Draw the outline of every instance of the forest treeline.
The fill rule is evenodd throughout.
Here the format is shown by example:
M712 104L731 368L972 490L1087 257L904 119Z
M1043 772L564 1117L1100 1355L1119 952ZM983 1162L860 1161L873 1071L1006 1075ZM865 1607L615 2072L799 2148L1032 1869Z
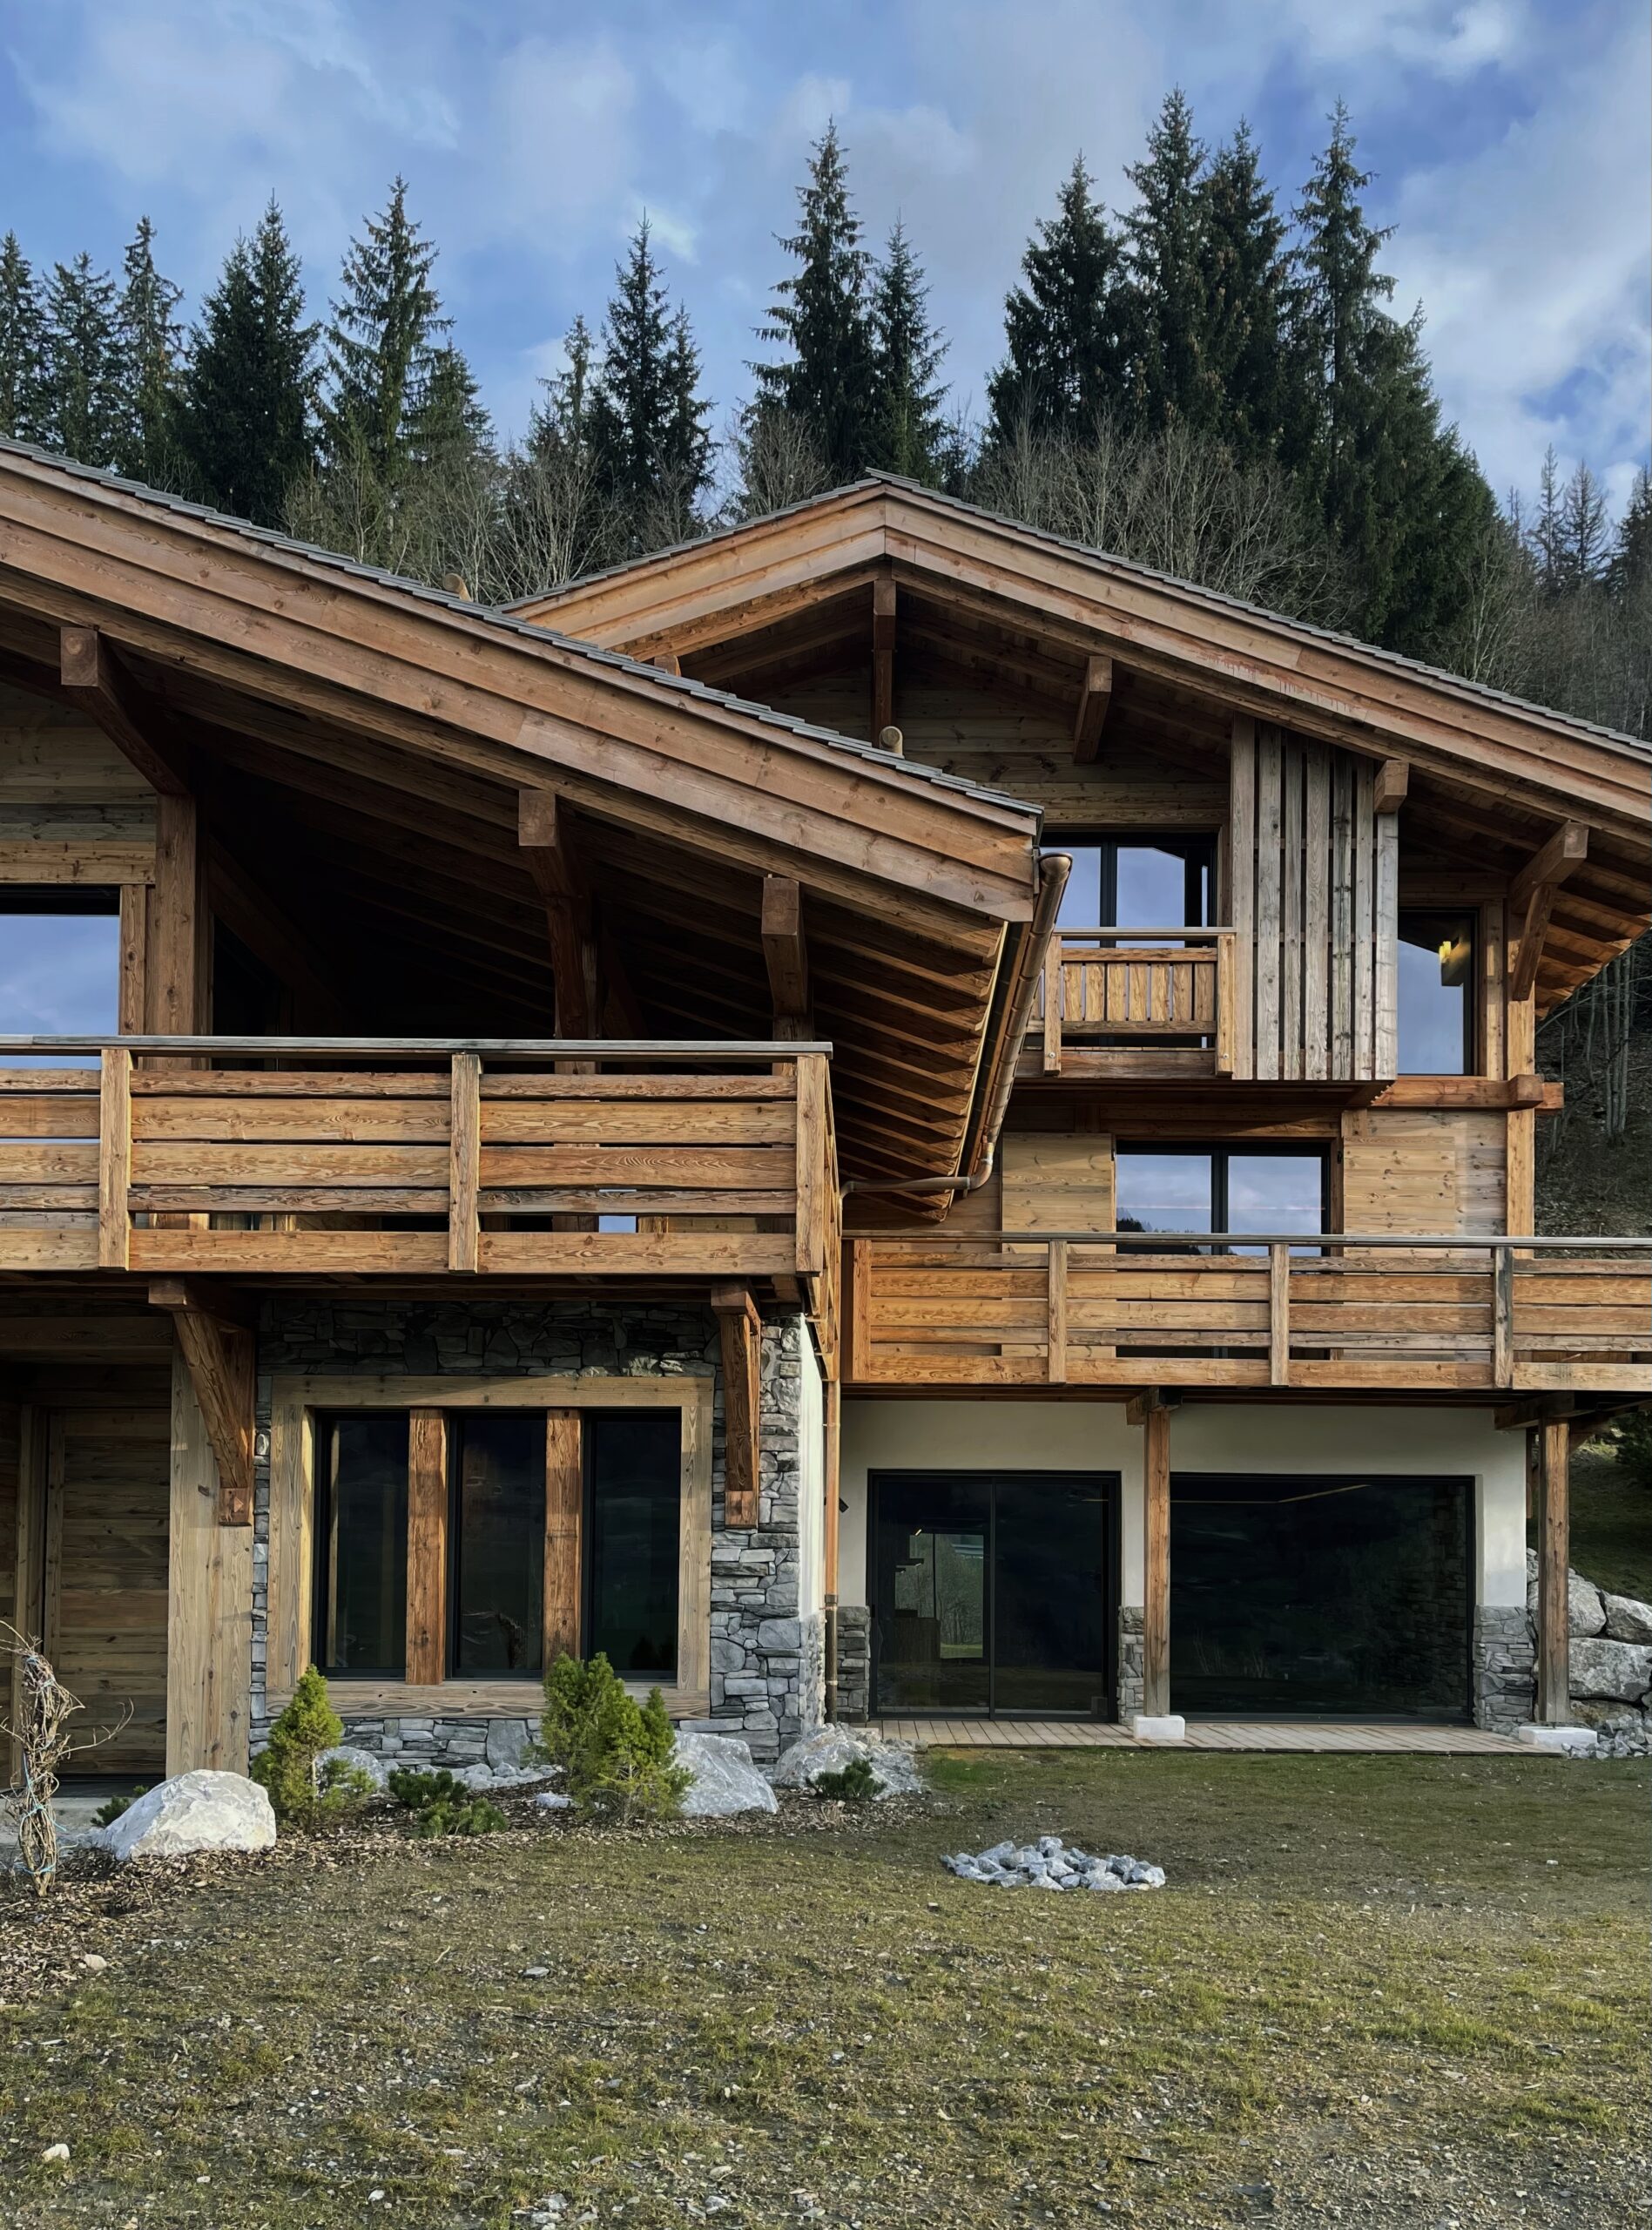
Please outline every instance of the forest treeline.
M975 418L954 401L918 248L900 224L874 245L855 210L844 145L830 126L812 153L751 366L752 389L717 432L688 311L673 299L646 220L632 236L600 317L577 319L523 431L509 438L493 425L436 284L437 253L400 179L350 244L325 315L312 315L280 210L273 199L188 321L144 218L115 273L84 253L37 271L13 233L0 245L0 430L419 579L460 576L480 599L502 601L815 493L874 467L904 474L1026 522L1642 736L1652 730L1652 487L1643 469L1616 524L1587 463L1562 480L1552 453L1500 502L1433 391L1419 311L1396 306L1346 112L1338 107L1325 146L1288 207L1269 182L1248 128L1207 146L1180 91L1166 98L1114 211L1080 158L1028 244L1005 300L1003 349Z

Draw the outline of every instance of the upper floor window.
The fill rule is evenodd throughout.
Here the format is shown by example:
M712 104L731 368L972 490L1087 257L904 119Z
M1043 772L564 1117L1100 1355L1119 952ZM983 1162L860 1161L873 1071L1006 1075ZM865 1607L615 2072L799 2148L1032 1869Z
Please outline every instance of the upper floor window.
M1049 848L1068 852L1074 861L1057 922L1062 929L1132 928L1156 929L1208 927L1212 920L1215 843L1213 835L1174 834L1115 838L1052 838Z
M1327 1160L1323 1152L1291 1146L1168 1148L1121 1145L1116 1152L1116 1228L1121 1231L1234 1234L1231 1253L1257 1251L1243 1244L1246 1233L1264 1238L1310 1237L1325 1230L1330 1210Z
M0 1034L111 1034L117 1030L119 961L118 900L117 893L15 886L0 899Z
M1474 916L1467 910L1404 910L1399 914L1398 1023L1398 1068L1401 1074L1460 1075L1473 1073L1476 1066L1473 990L1476 980Z

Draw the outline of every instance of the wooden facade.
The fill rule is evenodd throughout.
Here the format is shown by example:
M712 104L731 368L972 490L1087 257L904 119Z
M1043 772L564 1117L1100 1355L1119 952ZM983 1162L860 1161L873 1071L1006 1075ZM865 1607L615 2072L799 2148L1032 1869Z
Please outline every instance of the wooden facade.
M17 915L84 912L109 922L105 1018L83 1037L8 1040L0 1079L0 1614L44 1635L84 1689L127 1700L139 1763L245 1760L256 1479L270 1466L270 1689L278 1696L307 1661L315 1417L346 1382L280 1384L266 1451L253 1428L260 1304L273 1294L670 1295L705 1309L720 1384L725 1525L759 1522L765 1321L799 1315L826 1385L832 1448L845 1399L996 1395L1136 1404L1160 1477L1176 1402L1424 1402L1480 1407L1537 1435L1549 1452L1545 1557L1564 1554L1563 1427L1652 1395L1652 1255L1614 1234L1534 1245L1534 1137L1559 1093L1534 1073L1536 1021L1646 926L1652 762L1640 746L1014 527L897 483L875 481L501 614L391 581L0 444L0 902ZM1322 1220L1288 1233L1183 1230L1155 1245L1121 1218L1121 1157L1155 1144L1311 1152L1326 1170ZM426 1708L449 1654L443 1497L452 1387L353 1379L347 1399L410 1407L407 1666L360 1695L362 1708ZM1468 919L1465 1057L1448 1074L1401 1071L1401 916L1410 909ZM1202 919L1057 920L1067 860L1156 841L1209 861ZM684 1408L682 1709L708 1694L712 1422L705 1388L634 1392ZM581 1382L545 1374L547 1645L579 1639ZM837 1496L828 1461L824 1558L836 1590Z

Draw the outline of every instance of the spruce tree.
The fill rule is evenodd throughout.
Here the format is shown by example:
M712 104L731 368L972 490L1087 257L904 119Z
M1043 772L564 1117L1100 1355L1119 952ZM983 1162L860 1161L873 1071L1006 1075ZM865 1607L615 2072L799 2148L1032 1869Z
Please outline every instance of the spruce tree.
M1539 585L1547 595L1561 592L1564 566L1563 492L1557 455L1552 443L1547 448L1541 469L1536 515L1527 534L1534 556Z
M494 449L494 431L489 416L479 399L479 386L462 353L448 345L434 352L410 417L408 444L410 458L418 465L441 467L487 456Z
M1215 153L1201 185L1205 364L1215 427L1237 460L1252 463L1273 455L1280 443L1290 404L1283 353L1291 304L1291 276L1284 245L1287 228L1262 173L1256 144L1243 118L1231 140Z
M1179 87L1168 95L1149 136L1147 157L1125 171L1140 199L1124 220L1127 281L1123 298L1129 334L1131 399L1137 421L1156 432L1174 423L1201 425L1213 416L1208 361L1205 217L1206 201L1200 185L1205 150L1193 132L1190 107Z
M704 423L710 407L698 395L699 361L684 312L671 313L644 217L639 224L624 261L617 267L616 291L609 304L603 330L600 377L589 404L589 435L603 492L633 512L664 497L674 504L691 503L708 477L710 440Z
M442 335L449 328L430 277L437 253L407 213L407 182L398 175L383 213L366 220L364 233L349 245L327 334L327 394L323 413L325 444L330 460L355 459L386 483L394 483L408 459L413 422Z
M186 492L233 515L273 528L283 525L288 494L314 463L314 325L304 323L299 261L287 239L280 208L272 197L251 242L238 239L218 281L204 301L174 407L174 429Z
M1610 551L1604 493L1586 460L1580 462L1567 483L1561 503L1562 590L1574 592L1599 583L1605 571Z
M759 328L759 338L790 348L788 362L752 366L759 387L754 408L778 407L803 423L832 480L848 481L862 470L875 449L876 367L867 298L870 260L848 193L844 154L834 125L812 150L807 182L798 191L802 220L797 231L779 240L798 267L779 282L767 323Z
M1611 558L1607 571L1607 582L1615 595L1627 594L1652 578L1652 475L1644 464L1639 470L1615 537Z
M0 246L0 437L38 443L45 438L44 345L44 313L35 276L14 232L8 232Z
M121 423L117 462L120 471L140 480L165 484L172 475L173 453L172 395L178 380L180 329L175 316L183 290L160 274L154 261L152 224L145 215L125 253L125 281L117 308L122 379Z
M932 484L940 479L945 433L941 409L946 389L935 377L947 345L927 318L927 286L898 219L873 284L870 309L874 355L873 444L868 463Z
M1007 446L1023 428L1035 432L1089 433L1099 415L1123 404L1124 365L1120 324L1120 244L1093 192L1082 155L1059 192L1055 216L1040 221L1022 260L1024 283L1011 290L1006 303L1007 356L988 381L992 441Z
M47 291L45 311L45 375L43 429L47 445L83 463L106 468L113 463L120 443L123 367L114 282L108 274L93 269L89 254L83 250L70 265L56 264Z

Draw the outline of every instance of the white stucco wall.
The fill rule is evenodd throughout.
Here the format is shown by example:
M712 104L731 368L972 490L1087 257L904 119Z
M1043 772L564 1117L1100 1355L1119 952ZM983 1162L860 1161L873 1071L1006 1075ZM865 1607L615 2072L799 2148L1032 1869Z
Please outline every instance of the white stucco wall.
M806 1618L824 1610L824 1490L825 1472L823 1381L812 1339L806 1329L800 1340L801 1357L799 1434L799 1616Z
M1172 1470L1433 1474L1474 1478L1480 1604L1523 1607L1526 1599L1524 1435L1496 1429L1487 1409L1195 1404L1176 1410L1170 1423ZM1121 1600L1139 1605L1143 1592L1142 1431L1128 1423L1122 1403L845 1400L842 1416L841 1495L849 1508L841 1517L839 1596L845 1604L866 1601L867 1473L880 1469L1116 1470L1121 1476Z

